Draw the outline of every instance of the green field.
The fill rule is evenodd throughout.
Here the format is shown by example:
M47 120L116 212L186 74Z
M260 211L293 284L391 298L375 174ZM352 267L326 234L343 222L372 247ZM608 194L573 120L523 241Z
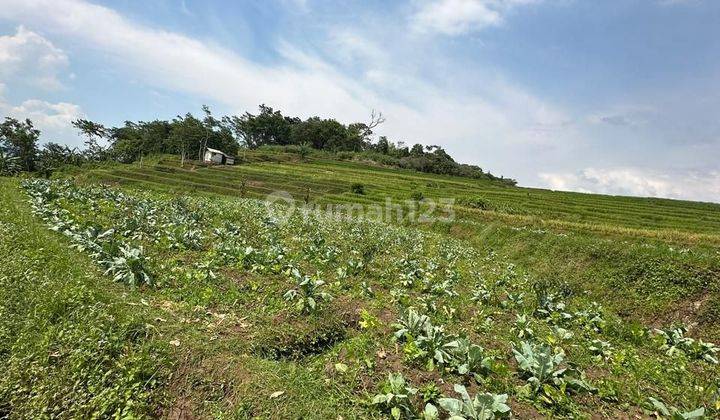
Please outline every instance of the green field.
M177 157L164 157L147 162L143 167L121 167L95 172L100 179L190 191L211 192L228 195L244 195L254 198L262 198L274 191L286 191L299 200L308 195L317 203L372 202L383 203L387 196L398 202L410 199L413 192L418 191L428 198L448 198L458 200L457 209L463 219L484 221L495 220L514 225L536 224L564 228L668 238L691 241L697 238L713 242L720 242L720 204L649 198L622 197L511 187L497 182L427 174L368 165L358 162L348 162L312 157L302 160L295 154L261 151L246 151L244 165L207 167L190 163L181 168ZM462 205L462 199L482 199L486 205L484 211ZM360 196L351 193L350 187L355 181L366 185L366 195Z
M464 385L478 407L494 403L494 416L519 418L556 417L602 418L697 415L716 419L720 410L718 348L720 337L720 205L661 199L604 196L513 187L496 182L405 171L317 154L302 160L295 154L260 149L245 153L241 165L214 168L164 155L130 165L113 164L58 173L53 181L0 178L0 360L5 373L0 380L0 416L13 418L98 417L241 418L437 418L446 418L462 405L454 385ZM454 220L422 223L407 217L392 223L303 212L301 207L334 204L384 204L387 200L428 213L431 200L453 199ZM284 206L267 206L261 199L284 190L296 200L293 213ZM352 192L359 182L365 193ZM467 406L462 417L474 418Z

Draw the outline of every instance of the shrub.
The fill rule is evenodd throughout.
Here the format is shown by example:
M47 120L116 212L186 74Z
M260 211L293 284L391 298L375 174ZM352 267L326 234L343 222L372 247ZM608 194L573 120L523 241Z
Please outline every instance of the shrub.
M459 205L476 209L485 210L490 210L492 207L490 202L480 197L462 197L457 200L457 202Z
M365 188L363 184L361 183L353 183L351 186L351 192L355 194L364 195L365 193Z
M352 160L354 157L354 153L345 151L341 152L337 152L336 154L336 158L339 160Z
M424 196L422 192L416 190L411 193L411 199L415 201L420 201L424 199Z

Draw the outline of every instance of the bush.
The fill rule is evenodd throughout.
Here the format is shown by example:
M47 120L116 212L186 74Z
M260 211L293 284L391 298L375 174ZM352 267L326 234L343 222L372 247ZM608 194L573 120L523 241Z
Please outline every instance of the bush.
M416 190L411 193L411 199L415 201L420 201L424 199L424 196L422 192Z
M462 197L457 200L457 204L467 207L484 210L489 210L493 207L490 202L480 197Z
M346 161L351 160L354 158L355 154L352 152L343 151L341 152L337 152L336 154L336 158L339 160L344 160Z
M364 195L365 193L365 188L363 184L361 183L353 183L351 186L351 192L355 194Z

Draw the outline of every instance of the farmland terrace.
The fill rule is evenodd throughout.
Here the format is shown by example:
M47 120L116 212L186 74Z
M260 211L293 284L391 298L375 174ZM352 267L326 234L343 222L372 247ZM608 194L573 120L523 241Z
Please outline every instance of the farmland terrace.
M445 418L453 413L474 419L460 397L464 389L494 416L543 417L718 416L718 408L720 319L720 205L663 199L618 197L514 187L499 182L427 174L338 159L326 154L306 156L263 149L246 152L235 166L210 166L166 156L144 159L143 164L111 164L67 170L52 180L0 179L0 357L5 373L0 380L0 417L110 416L188 418ZM261 201L277 190L289 193L297 204L385 204L385 199L426 212L432 200L452 198L455 219L422 223L408 217L392 223L291 210Z

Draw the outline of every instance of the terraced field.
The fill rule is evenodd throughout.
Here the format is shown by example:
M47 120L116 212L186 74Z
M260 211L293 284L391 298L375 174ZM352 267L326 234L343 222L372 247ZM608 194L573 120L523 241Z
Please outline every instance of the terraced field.
M58 173L57 180L0 179L0 369L0 417L17 418L337 418L469 419L520 418L717 418L720 408L720 286L719 205L581 194L511 187L498 183L402 171L316 156L301 161L297 155L260 150L246 153L243 165L212 167L164 156L131 165L113 164ZM456 219L421 223L406 219L391 223L308 212L259 201L276 191L288 191L298 204L384 204L387 198L408 207L429 205L426 199L455 198Z
M245 156L245 163L230 167L216 166L210 167L190 162L182 168L176 157L162 157L140 168L136 165L95 171L96 179L107 180L188 191L208 192L230 195L263 198L274 191L287 191L298 201L309 200L316 204L337 203L384 204L387 197L399 204L409 199L417 192L430 199L455 199L455 212L463 220L497 220L518 226L532 225L646 236L660 236L693 241L697 239L720 243L720 204L649 198L620 197L513 187L494 182L418 173L374 166L367 164L311 157L301 161L298 156L285 153L261 151L248 151ZM351 193L353 183L362 183L365 187L365 195Z

